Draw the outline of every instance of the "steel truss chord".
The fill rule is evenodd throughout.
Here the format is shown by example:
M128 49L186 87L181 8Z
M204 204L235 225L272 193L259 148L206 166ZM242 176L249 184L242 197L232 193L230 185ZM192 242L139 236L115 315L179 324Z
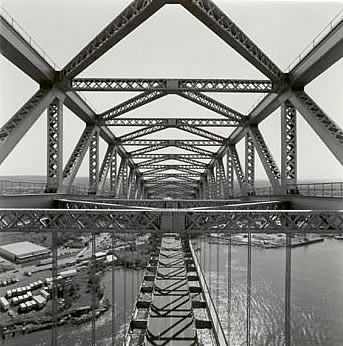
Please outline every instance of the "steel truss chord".
M304 118L307 122L317 134L332 153L343 166L343 132L341 128L321 110L319 106L304 92L293 92L290 100L293 105L298 109Z
M223 139L225 138L220 136L205 130L192 126L190 126L184 125L179 127L180 129L185 131L208 139L216 141L219 143L223 143L225 139Z
M237 120L227 119L210 119L180 118L174 117L176 118L142 118L144 119L136 118L118 118L106 120L100 120L96 123L100 126L106 125L107 126L148 126L163 125L167 127L174 127L178 128L183 125L187 126L210 127L234 127L240 124Z
M297 143L296 110L289 100L282 104L281 109L281 179L282 189L284 193L295 193L296 189L295 185L297 182Z
M160 131L166 128L166 126L160 125L156 125L154 126L146 127L142 129L126 134L120 137L119 136L119 141L121 144L125 144L126 141L128 141L156 132Z
M117 105L110 109L98 115L98 120L99 122L115 118L132 110L142 106L166 95L165 93L157 91L152 92L144 92L118 105Z
M178 95L200 105L210 110L227 117L229 119L241 122L246 120L246 116L242 114L215 100L199 92L192 92L189 91L185 92L179 92Z
M140 165L141 170L142 169L151 169L149 168L158 169L187 169L191 170L196 169L202 170L207 166L199 165L200 164L194 165L145 165L144 164Z
M3 162L14 148L29 130L38 119L42 113L54 100L58 93L54 89L48 90L40 89L0 128L0 164Z
M267 175L274 192L277 194L281 192L280 188L280 184L281 174L277 165L272 155L267 146L261 133L257 127L250 127L249 132L251 136L256 150L258 154Z
M122 12L84 48L66 65L62 71L63 75L69 78L73 78L110 49L148 18L162 7L165 3L165 1L144 0L133 0L126 9Z
M48 106L47 117L47 179L46 192L52 193L56 193L62 189L63 173L63 100L57 98Z
M227 43L255 67L265 75L272 80L279 80L283 78L283 73L249 37L218 7L210 0L180 0L181 4L198 19L203 23L211 30Z
M178 158L191 159L210 159L214 156L213 155L203 154L135 154L135 155L131 155L131 157L134 156L135 159L152 159L159 158L174 159L178 157Z

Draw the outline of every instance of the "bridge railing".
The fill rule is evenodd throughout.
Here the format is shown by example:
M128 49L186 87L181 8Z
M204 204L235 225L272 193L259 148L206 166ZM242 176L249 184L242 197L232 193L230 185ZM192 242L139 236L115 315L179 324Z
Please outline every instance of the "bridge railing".
M311 183L291 184L286 185L286 195L297 195L313 197L322 197L343 198L343 182L324 182L322 183ZM266 187L257 187L253 190L253 194L257 196L270 196L275 195L271 186Z

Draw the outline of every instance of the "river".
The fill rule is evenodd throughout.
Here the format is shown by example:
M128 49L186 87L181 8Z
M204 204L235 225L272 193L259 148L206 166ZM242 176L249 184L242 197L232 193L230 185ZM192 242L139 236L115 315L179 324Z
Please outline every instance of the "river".
M321 345L334 346L343 346L343 242L326 238L324 242L292 249L291 317L292 345L309 346ZM284 288L285 266L285 249L267 249L252 248L252 284L251 317L251 345L282 345L284 338ZM246 278L247 248L243 246L232 246L232 292L230 345L244 345L246 338L246 319L245 315L246 303ZM228 271L227 254L227 246L202 242L202 251L198 254L202 261L202 266L205 270L208 284L212 290L212 297L219 309L225 332L227 331L227 275ZM115 292L116 308L115 331L117 335L116 344L120 346L125 330L124 320L130 318L134 300L143 272L127 269L116 269L115 274ZM58 328L58 345L90 345L91 325L88 323L77 327L65 326ZM51 330L7 339L5 345L29 346L34 345L50 345ZM110 345L112 328L111 317L111 309L97 320L96 336L98 345ZM102 279L106 294L111 301L111 272L107 271Z

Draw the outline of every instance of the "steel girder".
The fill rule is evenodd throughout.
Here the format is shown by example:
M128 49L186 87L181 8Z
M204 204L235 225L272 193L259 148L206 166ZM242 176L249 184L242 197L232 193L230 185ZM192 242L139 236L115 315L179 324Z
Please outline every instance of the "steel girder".
M89 189L88 193L91 194L96 194L98 190L99 176L99 130L97 127L96 129L91 137L89 147Z
M239 122L237 120L225 119L215 119L207 118L209 119L186 118L129 118L115 118L117 119L104 120L100 120L97 125L116 126L149 126L162 125L167 128L174 127L178 128L184 125L188 126L209 127L234 127L239 125Z
M224 199L227 197L227 183L225 171L223 164L222 158L219 158L216 163L215 168L216 191L216 194L217 198Z
M0 130L0 164L1 164L37 120L42 113L53 101L60 94L56 89L46 90L40 89L3 125Z
M190 159L186 157L180 156L176 154L172 155L162 155L158 157L145 161L138 163L137 166L140 167L144 166L151 165L162 162L170 160L174 160L186 163L193 165L199 165L204 167L207 165L204 163L200 162Z
M191 173L192 174L182 173L175 174L167 173L163 174L159 173L151 173L145 172L143 176L146 177L154 177L158 178L159 177L164 178L173 177L182 179L185 178L187 179L188 178L190 179L196 177L198 178L200 175L200 173L195 173L197 174ZM150 179L149 180L145 180L145 181L149 181Z
M201 170L204 169L204 165L198 165L200 164L194 165L146 165L142 164L141 166L140 164L140 169L152 169L150 168L157 169L186 169L188 170L197 169ZM143 174L144 176L144 171Z
M62 71L63 75L69 78L73 78L110 49L122 39L158 10L166 3L162 0L158 1L150 0L135 0L130 3L128 7L123 11L108 25L85 47L66 65Z
M119 197L123 198L127 198L128 180L127 172L128 168L128 163L126 159L122 157L121 160L117 176L117 183L116 196Z
M161 149L165 148L168 146L166 145L152 145L154 146L149 146L144 148L138 149L131 152L129 152L130 157L135 158L139 158L139 156L143 156L148 155L147 153ZM127 141L125 144L126 145ZM129 142L131 142L130 140Z
M114 145L114 146L110 163L110 192L114 195L116 195L117 187L117 164L118 150L116 145Z
M195 154L139 154L137 155L133 155L135 159L150 159L161 158L174 159L178 157L178 158L193 159L209 159L213 157L213 155Z
M48 106L47 115L47 180L46 191L50 193L54 193L58 192L62 188L63 176L62 177L63 171L63 101L57 98Z
M86 126L86 127L82 134L71 155L64 169L63 174L63 179L64 177L63 183L66 189L68 193L74 180L81 165L83 159L85 155L90 144L92 138L96 130L96 126Z
M261 133L257 127L250 127L249 132L252 138L255 147L264 168L274 192L276 193L280 193L280 184L281 174L279 169L272 155L267 146Z
M191 126L184 125L179 127L180 130L185 130L183 131L189 132L198 136L212 140L216 141L220 143L221 143L225 140L224 137L222 137L211 132L192 126Z
M111 209L109 204L100 205L83 201L61 201L65 209L1 209L0 216L0 232L21 232L29 230L35 232L58 230L64 231L67 224L68 230L86 233L90 231L103 232L152 232L161 232L172 231L171 229L167 229L162 221L161 216L180 218L185 221L179 223L185 225L184 229L179 229L178 232L193 233L293 233L341 233L343 229L343 211L314 210L289 210L285 211L275 210L223 210L209 210L175 211L175 209ZM264 203L259 203L265 208Z
M227 165L226 166L226 173L228 189L228 198L233 197L234 193L234 171L233 158L229 149L228 147L226 150Z
M283 78L283 73L266 55L229 17L210 0L181 0L182 5L198 19L240 54L248 61L271 80L279 80Z
M288 183L294 185L297 183L297 137L296 110L294 106L287 100L281 107L281 183L284 194L286 191Z
M136 140L128 141L124 144L126 145L137 146L152 146L159 145L176 146L180 144L183 145L188 146L186 145L195 146L221 146L219 145L221 144L216 141L212 140L172 140L146 139L142 139L140 140Z
M126 141L128 141L147 135L156 132L160 131L166 128L165 126L161 125L154 125L156 126L151 126L140 129L124 135L119 138L120 143L125 144Z
M98 189L97 193L101 195L104 191L105 186L108 173L111 169L111 165L115 149L115 145L111 144L113 145L108 145L99 173L98 185ZM112 188L111 191L113 191Z
M189 100L206 108L212 111L222 115L230 119L235 120L240 122L245 120L246 118L244 115L213 99L199 92L194 92L187 91L183 92L179 92L177 95Z
M165 93L158 91L154 91L150 92L144 92L120 104L115 106L108 110L98 115L98 121L111 119L115 118L132 110L142 106L166 95Z
M155 90L171 93L186 91L217 92L262 93L276 92L276 88L270 80L250 80L228 79L127 79L93 78L78 78L71 81L71 89L77 91L131 91L136 92L140 91L145 92Z
M248 194L253 194L255 189L255 149L253 140L250 134L248 133L247 132L245 139L245 175L247 184Z
M341 128L321 110L319 106L304 92L293 92L290 100L293 105L298 109L304 118L321 139L341 164L343 167L343 132Z
M232 160L233 167L236 174L236 177L240 187L241 195L243 196L247 194L246 178L243 172L237 150L235 146L229 146L230 157Z
M290 84L299 89L305 86L340 59L343 57L343 21L341 20L320 42L308 53L301 60L289 73Z

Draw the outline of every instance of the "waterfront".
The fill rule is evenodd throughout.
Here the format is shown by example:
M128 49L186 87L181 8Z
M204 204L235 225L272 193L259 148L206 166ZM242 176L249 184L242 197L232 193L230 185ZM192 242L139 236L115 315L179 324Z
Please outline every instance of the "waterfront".
M343 242L326 238L324 242L304 247L292 249L292 345L317 345L338 346L343 344L343 332L342 328L343 314ZM251 332L253 345L280 345L283 341L284 296L284 276L285 252L283 248L264 250L252 247L252 291ZM247 247L232 246L232 292L231 345L244 345L246 320L245 316L246 300L245 289L246 279ZM209 244L204 242L200 253L208 282L212 289L214 301L219 303L219 312L224 321L224 327L226 331L227 301L227 247L216 244ZM139 286L143 271L127 269L117 269L115 277L116 317L117 344L119 344L125 330L124 323L124 316L130 317L135 291ZM88 345L91 334L91 323L78 326L64 326L58 329L58 341L60 345ZM51 330L6 339L6 345L50 345ZM111 345L111 309L96 321L97 329L97 345ZM107 271L103 278L106 294L111 301L111 272ZM217 260L219 254L219 272L217 272ZM134 291L130 290L133 282ZM218 281L220 289L216 290Z

